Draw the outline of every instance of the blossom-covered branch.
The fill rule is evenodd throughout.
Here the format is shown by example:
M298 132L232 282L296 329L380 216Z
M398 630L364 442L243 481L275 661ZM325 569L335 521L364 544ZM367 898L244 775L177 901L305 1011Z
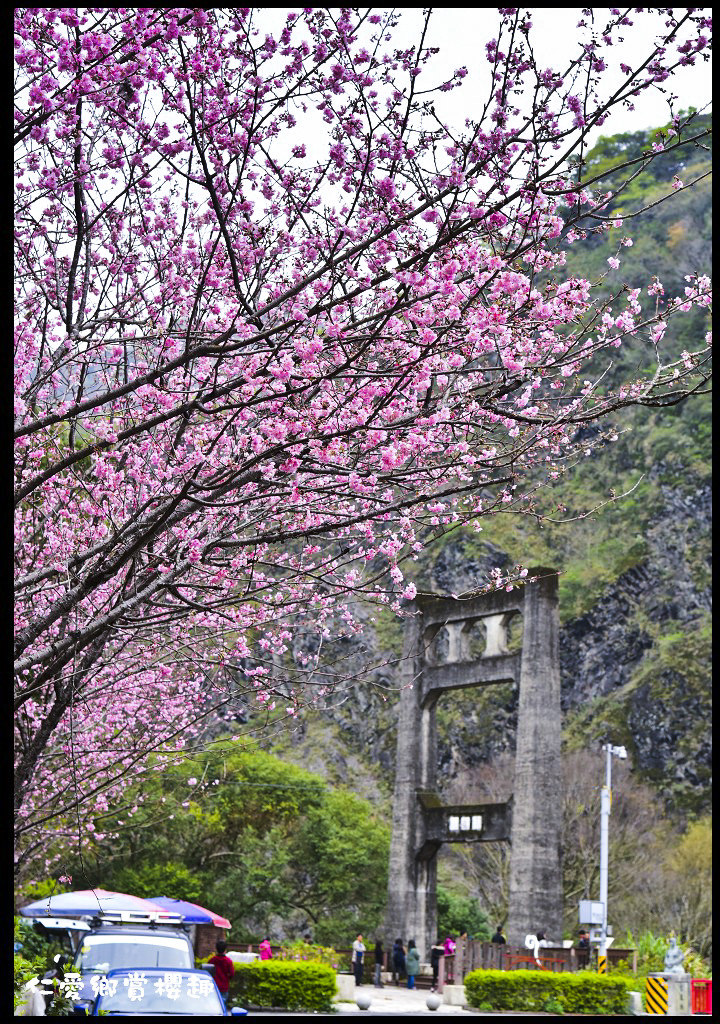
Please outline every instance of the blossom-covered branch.
M433 532L510 508L535 513L535 493L557 475L557 466L607 438L577 441L577 426L629 404L678 402L707 381L709 341L681 354L661 345L667 320L711 301L709 280L695 276L682 296L643 308L639 289L608 295L602 283L563 275L566 247L594 230L618 232L618 251L633 244L607 209L619 192L579 177L588 132L637 95L708 53L707 20L700 9L663 9L664 34L641 64L607 87L610 47L628 28L628 15L611 9L604 29L581 31L577 57L564 72L538 66L529 16L520 9L499 9L498 38L486 48L492 84L477 120L468 120L463 134L441 123L434 96L461 87L465 68L434 88L417 88L432 72L434 51L423 42L403 50L392 45L397 15L317 8L289 14L277 35L263 31L261 9L17 9L17 311L15 358L18 763L16 799L21 835L48 825L48 793L70 792L56 813L101 811L146 750L175 755L196 728L208 662L220 693L230 675L259 707L322 705L339 683L318 673L321 644L363 630L348 601L353 593L397 607L416 593L402 568ZM630 345L642 352L642 373L618 383L611 369L617 348ZM689 118L675 121L664 145L695 145L703 138ZM292 640L313 637L299 653Z

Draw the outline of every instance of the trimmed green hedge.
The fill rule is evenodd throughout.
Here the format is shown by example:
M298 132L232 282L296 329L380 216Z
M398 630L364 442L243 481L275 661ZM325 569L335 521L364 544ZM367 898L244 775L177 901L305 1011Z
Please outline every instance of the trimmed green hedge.
M265 1008L277 1007L294 1010L332 1011L332 1000L336 993L336 975L332 968L323 964L273 960L236 964L230 987L228 1005L233 1006L237 1001L245 1006L250 1005Z
M528 970L503 971L499 970L474 970L467 975L464 982L467 1001L470 1006L477 1008L482 1004L489 1004L493 1010L526 1011L542 1011L548 1000L557 1001L565 1012L602 1015L625 1014L628 998L625 980L594 974L590 972L562 973Z

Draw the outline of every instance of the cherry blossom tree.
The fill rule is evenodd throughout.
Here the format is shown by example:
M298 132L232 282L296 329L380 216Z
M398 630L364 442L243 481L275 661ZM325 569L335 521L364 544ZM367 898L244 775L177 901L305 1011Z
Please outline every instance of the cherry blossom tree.
M485 49L491 89L460 132L436 113L437 96L461 87L465 68L438 82L424 28L415 46L397 48L397 15L365 9L302 9L269 34L258 9L16 9L16 260L15 405L17 817L21 872L60 845L112 827L103 816L135 773L179 754L205 716L208 678L220 705L248 693L259 707L293 716L305 705L322 706L335 685L321 670L323 651L339 637L363 630L352 597L398 604L415 596L404 567L431 537L459 522L479 523L498 509L541 515L540 493L563 464L612 437L612 427L580 442L577 427L629 404L674 404L706 384L710 338L680 355L663 344L670 319L711 301L709 280L695 276L680 297L650 295L562 274L568 245L592 232L615 232L614 266L631 257L631 236L607 210L614 194L581 174L588 133L646 89L662 89L677 69L707 58L710 24L703 9L662 9L662 37L647 39L647 59L616 72L612 46L627 32L643 32L646 9L602 9L602 23L584 11L576 57L564 68L545 68L535 60L530 16L521 9L499 8L497 36ZM705 133L678 116L650 152L627 163L627 181L666 147L699 145ZM632 349L639 371L618 383L612 364L623 347ZM291 670L276 670L299 635L305 640ZM526 570L513 575L480 583L513 586Z

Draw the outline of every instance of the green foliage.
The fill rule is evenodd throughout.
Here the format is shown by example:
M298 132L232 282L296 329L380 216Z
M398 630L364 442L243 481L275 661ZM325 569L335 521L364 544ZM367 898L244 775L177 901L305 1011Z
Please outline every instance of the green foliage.
M14 1004L15 1008L26 999L21 991L27 982L41 977L46 968L45 955L38 955L29 957L19 954L14 954L14 977L13 981L14 995Z
M297 832L293 858L303 865L303 886L298 902L312 910L315 936L319 941L340 943L341 938L348 934L348 908L355 908L352 934L372 931L380 921L385 906L390 833L389 827L371 817L369 805L348 791L338 790L327 794L322 803L310 808ZM372 879L372 885L368 887L368 878Z
M144 898L152 896L169 896L183 899L201 904L204 893L203 880L185 865L174 861L154 863L141 863L136 866L131 864L117 869L113 877L113 883L117 888L112 891L126 892Z
M35 931L28 920L15 916L14 921L14 942L22 944L22 948L14 957L14 989L15 1007L22 1001L21 990L25 984L33 978L41 978L46 972L55 968L54 955L68 951L61 942L54 938L49 938ZM70 1015L72 1007L71 1003L64 995L61 989L54 983L54 996L47 1010L47 1015Z
M327 945L346 945L349 934L371 933L382 917L386 891L390 831L368 803L349 791L330 788L324 779L253 746L219 741L175 770L144 781L140 808L111 850L98 843L93 877L104 887L148 896L161 894L189 899L223 913L234 923L231 937L257 941L271 930L273 920L281 916L287 930L301 932L311 929L316 942ZM173 861L165 859L171 849Z
M29 957L19 954L14 954L14 975L13 984L15 1009L26 1000L26 995L22 992L25 985L35 979L42 980L44 975L55 966L52 962L50 954L43 953L36 956ZM52 985L53 995L47 1006L45 1016L68 1016L73 1014L73 1000L64 990L64 983L54 978L45 985Z
M231 981L228 1004L233 1006L236 1001L255 1007L326 1012L332 1011L332 1001L336 991L335 973L328 965L312 962L302 963L287 961L270 960L261 962L235 965L235 973Z
M28 920L15 915L14 922L14 941L22 944L21 954L24 958L30 960L40 957L49 962L54 954L63 952L63 944L56 939L49 938L35 931L32 925Z
M487 941L491 938L492 930L489 924L487 915L481 908L477 900L472 898L454 893L438 885L437 892L438 931L441 936L466 934L469 938Z
M685 970L697 977L708 977L708 961L712 956L712 823L709 815L692 823L678 845L669 854L667 863L674 900L674 926L686 955L684 963Z
M692 950L688 950L683 961L683 970L694 978L712 978L712 969L706 960L697 953Z
M686 176L687 172L698 160L698 151L695 146L682 145L680 137L668 138L666 134L671 125L667 124L657 128L600 137L585 158L584 180L603 176L602 184L596 183L596 188L617 190L629 175L633 175L633 180L622 194L623 202L628 203L629 197L642 198L655 183L671 182L676 174ZM694 115L689 125L683 132L684 139L695 136L712 125L712 115L689 111L680 113L681 118L690 113ZM621 164L645 154L649 155L653 144L663 138L666 148L659 156L654 156L635 177L635 172L643 165L635 164L631 170L620 168ZM711 146L711 136L701 144L707 148Z
M559 605L560 619L563 624L588 612L598 601L606 587L625 572L644 561L648 552L645 530L653 509L654 492L647 480L641 480L643 466L619 470L615 458L629 442L622 436L615 446L609 446L564 475L560 484L546 495L545 501L561 499L567 511L553 518L585 517L571 523L541 522L530 516L498 515L488 521L480 534L465 525L450 532L429 550L436 563L448 547L454 549L456 562L465 566L501 565L504 552L513 560L521 559L524 565L550 565L560 569ZM632 493L592 514L592 510L607 501L611 491L621 495L633 488ZM429 565L420 581L423 586L429 586L432 570Z
M625 985L627 993L636 992L640 994L642 1002L642 1007L643 1013L646 1009L645 1001L646 985L646 977L633 975L628 966L627 972L624 971L627 966L627 961L620 961L619 964L613 964L610 970L613 979L622 981Z
M280 950L274 954L274 959L278 960L325 964L336 971L346 972L351 968L348 954L341 954L331 947L327 947L314 943L309 943L301 939L291 942L286 942L281 945Z
M647 929L634 940L631 933L627 933L621 944L633 946L637 949L637 978L645 978L648 974L663 971L665 955L671 943L667 936L656 934ZM686 973L699 978L712 977L712 970L707 961L685 942L678 942L678 946L684 951L683 967ZM626 975L630 974L630 968L625 961L613 967L613 974Z
M649 931L645 931L636 940L634 944L637 950L638 970L638 975L645 976L650 973L664 970L664 958L669 946L669 940L665 937L657 936ZM630 934L629 939L633 940Z
M579 972L575 974L527 970L504 971L494 970L475 970L465 976L465 989L468 1005L479 1009L481 1003L490 1004L495 1011L543 1011L550 1000L561 1007L561 1011L551 1010L547 1012L583 1013L601 1015L626 1014L627 988L622 980L586 972Z
M74 999L69 995L61 981L53 979L52 983L53 993L53 997L46 1011L46 1016L69 1016L74 1015Z

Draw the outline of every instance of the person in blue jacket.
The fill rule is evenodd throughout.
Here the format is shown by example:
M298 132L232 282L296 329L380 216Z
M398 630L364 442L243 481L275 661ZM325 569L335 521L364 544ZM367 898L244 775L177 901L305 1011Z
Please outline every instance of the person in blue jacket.
M405 967L407 975L407 988L412 990L415 986L415 977L419 971L420 960L418 951L414 940L409 940L408 944L408 948L405 959Z
M398 984L406 972L405 952L402 939L397 937L393 946L392 955L392 976L393 984Z

